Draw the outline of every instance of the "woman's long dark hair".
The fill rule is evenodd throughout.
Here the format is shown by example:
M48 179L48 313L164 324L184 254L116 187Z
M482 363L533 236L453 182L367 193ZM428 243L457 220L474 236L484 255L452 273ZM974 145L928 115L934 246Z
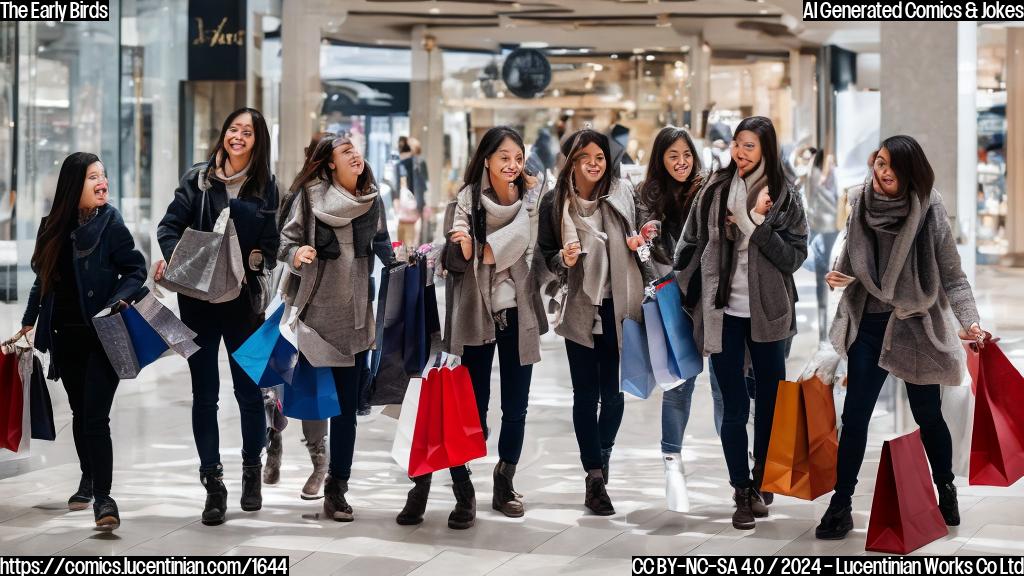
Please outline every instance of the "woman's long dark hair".
M337 140L342 137L333 133L322 133L318 143L313 147L312 152L308 152L303 166L293 182L289 190L293 195L313 182L319 180L329 184L333 181L333 171L329 165L333 160L333 154ZM356 188L352 193L359 195L370 193L376 188L376 181L369 163L364 159L364 169L357 179Z
M67 235L77 224L80 202L88 167L101 160L95 154L84 152L75 152L65 159L60 170L52 206L48 216L39 233L31 260L31 265L40 280L43 296L51 292L58 278L57 267L58 259Z
M751 131L757 135L761 146L762 157L761 161L764 165L764 171L770 196L774 202L778 200L779 196L787 185L787 180L784 175L775 128L770 119L762 116L747 117L739 124L735 130L736 135L744 131ZM710 179L708 186L709 190L722 183L731 181L738 168L735 162L730 162L729 166L716 172Z
M935 180L934 172L923 150L919 144L913 137L905 135L897 135L885 139L879 147L889 151L891 167L898 180L900 193L914 192L923 203L930 196ZM872 165L877 154L877 150L872 156Z
M208 161L208 165L223 168L223 163L228 161L226 152L218 165L218 158L224 150L224 140L228 130L238 116L247 113L251 115L255 141L248 169L248 180L239 193L240 197L262 197L267 186L271 180L270 157L270 137L266 122L262 114L256 109L244 107L234 111L226 118Z
M605 156L606 166L604 173L595 187L592 198L597 199L603 198L609 194L612 186L612 176L610 144L607 136L589 128L584 128L565 139L561 147L561 152L565 158L565 162L559 174L555 184L554 215L557 234L561 239L562 221L565 203L573 201L575 197L573 172L581 150L592 143L597 144Z
M525 148L521 135L515 130L508 126L497 126L488 130L484 135L467 165L463 180L464 186L471 188L474 213L473 222L473 235L480 246L486 243L486 224L483 211L477 210L484 185L484 179L489 177L489 173L485 165L486 160L498 150L506 139L510 139L519 147L525 158ZM517 189L520 200L526 192L525 167L524 161L524 168L513 182Z
M702 166L699 155L690 135L686 130L672 126L667 126L658 133L653 144L645 179L640 186L640 197L642 202L651 209L655 220L659 220L681 214L683 219L700 187ZM685 181L680 183L670 174L664 163L664 157L668 149L679 140L684 141L692 154L691 171Z

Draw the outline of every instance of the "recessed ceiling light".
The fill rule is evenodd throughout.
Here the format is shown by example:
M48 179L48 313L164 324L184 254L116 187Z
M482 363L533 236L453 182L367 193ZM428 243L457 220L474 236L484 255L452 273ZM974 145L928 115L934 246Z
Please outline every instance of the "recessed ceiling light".
M655 56L653 55L647 55L646 57L646 61L653 61L655 60Z
M440 14L441 11L440 8L434 7L435 8L430 8L429 11L430 14L435 15Z

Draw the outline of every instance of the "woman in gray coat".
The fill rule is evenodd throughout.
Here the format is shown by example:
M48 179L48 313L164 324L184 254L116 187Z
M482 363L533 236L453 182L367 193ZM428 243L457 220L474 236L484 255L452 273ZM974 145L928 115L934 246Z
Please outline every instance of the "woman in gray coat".
M682 270L677 277L694 317L695 340L710 359L725 402L721 437L736 506L732 521L736 529L754 529L754 518L768 516L768 510L759 490L772 427L778 382L785 379L785 341L796 333L795 303L797 295L793 276L807 256L807 224L801 197L784 179L774 125L765 117L750 117L738 124L731 146L732 161L727 168L715 171L691 211L676 253L676 268ZM748 461L746 424L749 418L749 399L745 379L745 366L748 356L754 370L756 387L753 479Z
M345 498L353 459L361 367L366 365L368 350L373 346L375 331L371 289L372 257L375 253L385 265L395 260L386 225L384 208L372 173L355 144L346 136L324 135L303 167L292 188L298 191L281 234L280 259L289 266L285 297L286 303L298 310L293 322L299 351L313 367L331 367L342 413L330 419L330 457L329 474L324 485L324 515L337 521L353 521L353 511Z
M561 147L567 161L557 180L555 191L542 200L539 216L538 247L549 269L560 278L564 291L555 332L565 338L573 390L573 421L583 467L587 473L585 506L597 515L611 515L615 513L606 489L610 456L623 415L624 400L620 389L619 358L621 347L621 326L625 317L640 321L642 316L643 278L635 251L644 241L633 229L636 221L634 198L628 183L611 176L608 160L611 156L607 136L585 128L569 137Z
M865 452L869 422L883 382L890 373L905 381L908 399L925 448L939 496L939 508L947 525L956 526L960 522L952 464L952 439L941 412L939 385L960 385L965 363L960 339L983 345L989 335L981 328L973 294L962 268L941 195L933 189L934 173L920 145L912 137L900 135L886 139L871 159L871 179L858 194L852 196L846 243L833 271L825 277L832 288L845 287L829 337L838 352L848 357L848 387L843 412L835 492L815 534L820 539L842 539L853 527L851 500ZM959 326L949 323L954 316Z

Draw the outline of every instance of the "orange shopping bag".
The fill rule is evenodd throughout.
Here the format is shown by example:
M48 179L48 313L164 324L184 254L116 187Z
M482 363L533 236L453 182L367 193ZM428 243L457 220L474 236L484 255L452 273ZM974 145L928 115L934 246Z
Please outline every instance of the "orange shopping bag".
M772 430L761 489L765 491L810 500L833 490L836 479L836 468L838 445L832 387L823 383L819 375L815 374L798 382L781 381L779 384Z

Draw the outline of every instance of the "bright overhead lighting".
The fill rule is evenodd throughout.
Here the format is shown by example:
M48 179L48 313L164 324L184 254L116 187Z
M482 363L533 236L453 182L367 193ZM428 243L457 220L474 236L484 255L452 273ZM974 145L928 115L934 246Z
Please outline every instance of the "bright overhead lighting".
M655 60L655 56L653 55L647 55L646 57L646 61L653 61Z
M440 8L434 7L435 8L430 8L429 11L430 14L435 15L440 14L441 11Z
M529 42L524 42L520 44L520 47L524 48L543 49L549 47L549 43L540 41L531 41Z

